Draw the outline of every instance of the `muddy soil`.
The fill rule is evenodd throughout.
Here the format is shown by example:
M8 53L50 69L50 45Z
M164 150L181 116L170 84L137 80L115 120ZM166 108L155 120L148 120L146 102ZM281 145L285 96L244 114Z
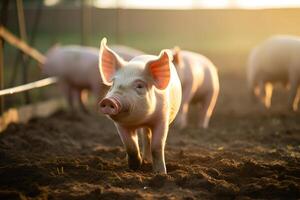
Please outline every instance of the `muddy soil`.
M281 89L274 95L274 107L268 111L249 100L243 75L235 73L221 75L221 92L217 107L212 119L210 128L206 130L195 128L197 117L197 107L193 105L190 117L191 123L188 128L180 131L172 127L169 133L166 150L167 175L161 175L152 173L150 164L144 164L140 170L136 171L129 170L127 166L126 155L116 130L111 121L93 111L89 116L78 114L74 115L66 111L60 111L49 117L34 119L26 124L12 124L0 136L0 199L109 199L263 199L300 199L300 114L287 111L286 107L287 93Z

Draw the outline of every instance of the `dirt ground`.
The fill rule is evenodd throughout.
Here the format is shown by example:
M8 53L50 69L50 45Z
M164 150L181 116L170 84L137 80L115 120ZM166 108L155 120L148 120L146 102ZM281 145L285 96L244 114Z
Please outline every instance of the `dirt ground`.
M47 118L32 119L28 124L12 124L0 136L0 199L122 199L263 199L300 199L300 114L286 111L287 92L280 90L276 93L274 99L274 107L269 111L263 109L249 101L243 74L238 73L228 73L221 76L221 91L217 107L213 116L209 130L199 129L194 126L197 118L197 112L196 107L192 107L193 111L190 115L191 126L181 131L172 127L169 133L166 150L167 175L152 174L150 164L146 164L138 171L132 171L127 168L126 155L116 131L111 121L95 112L88 116L79 114L73 115L65 111L61 111Z

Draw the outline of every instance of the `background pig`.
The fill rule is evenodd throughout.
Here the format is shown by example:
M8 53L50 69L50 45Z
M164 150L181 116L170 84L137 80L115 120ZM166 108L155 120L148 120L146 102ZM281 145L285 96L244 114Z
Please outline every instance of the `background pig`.
M109 49L111 49L115 52L126 61L128 61L132 59L134 57L145 54L145 53L139 50L135 49L134 48L122 45L113 45L109 47L111 48Z
M101 79L97 76L99 72L97 67L98 63L98 52L97 48L76 46L58 46L51 49L46 55L46 61L43 67L43 72L50 76L58 76L60 81L60 85L62 89L68 100L69 105L73 109L76 100L83 111L87 111L82 101L81 96L83 90L86 89L91 90L94 94L98 95L101 91L103 92L108 89L105 85L101 84Z
M73 109L75 101L77 102L83 111L87 111L82 101L82 91L85 89L89 90L98 98L103 97L109 88L103 84L101 78L99 75L98 60L99 52L98 48L77 46L73 45L74 46L56 46L50 49L46 56L46 62L43 68L44 73L50 76L58 76L60 79L60 85L62 89L68 100L70 107ZM129 60L134 57L142 54L142 52L126 46L116 45L113 49L122 56L124 56L124 60Z
M99 63L100 73L104 83L111 87L105 97L100 103L100 108L103 113L108 115L114 122L123 143L127 151L129 168L134 169L139 168L142 163L142 159L140 155L138 140L137 129L144 128L143 143L143 160L151 160L152 155L153 166L154 172L166 173L164 151L169 125L175 117L179 109L181 101L181 85L176 70L171 61L173 57L166 50L161 52L159 56L144 55L133 58L131 61L127 62L106 46L106 39L104 38L101 42L99 57Z
M275 36L270 38L254 49L250 54L247 72L248 84L252 94L261 100L267 109L271 106L271 99L272 95L273 87L275 83L280 83L284 85L289 86L290 90L289 98L288 103L290 109L296 111L298 107L299 97L300 69L300 38L291 36Z
M182 97L182 103L176 120L177 124L180 128L186 127L187 123L187 115L189 108L190 103L196 103L200 105L199 111L198 127L208 128L209 121L216 103L218 97L219 91L219 81L217 71L215 67L212 62L205 57L199 54L193 52L181 50L176 46L173 51L173 63L174 63L181 81L183 94Z

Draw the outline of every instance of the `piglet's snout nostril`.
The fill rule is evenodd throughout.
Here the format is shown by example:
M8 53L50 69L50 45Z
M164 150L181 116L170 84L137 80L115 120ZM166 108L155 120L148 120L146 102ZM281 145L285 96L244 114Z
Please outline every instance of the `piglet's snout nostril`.
M109 115L115 115L119 113L121 109L120 102L116 99L111 97L109 98L104 98L100 103L100 109L102 113Z

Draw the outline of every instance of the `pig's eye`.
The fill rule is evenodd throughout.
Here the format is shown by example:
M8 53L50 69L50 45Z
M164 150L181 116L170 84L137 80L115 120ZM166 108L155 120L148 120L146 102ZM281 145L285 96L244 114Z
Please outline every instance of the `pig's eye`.
M141 89L144 88L144 85L140 83L139 82L136 86L137 89Z
M141 95L145 93L146 85L144 82L140 81L136 81L135 83L134 81L134 87L138 94L142 94Z

